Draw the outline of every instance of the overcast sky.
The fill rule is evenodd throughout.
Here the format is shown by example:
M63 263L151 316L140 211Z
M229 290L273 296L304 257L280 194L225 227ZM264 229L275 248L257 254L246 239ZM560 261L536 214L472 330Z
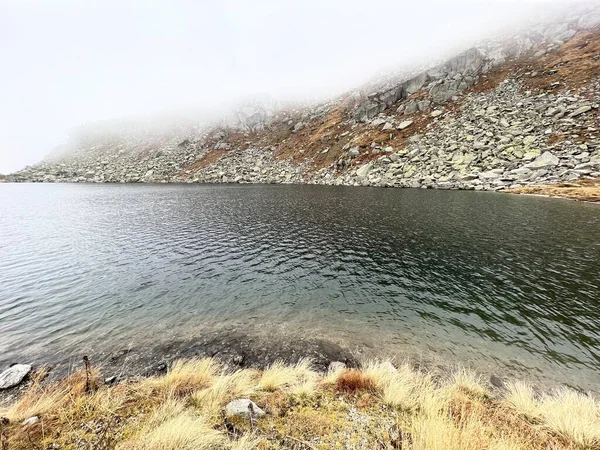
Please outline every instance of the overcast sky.
M410 64L419 59L457 50L515 21L547 8L543 3L531 1L495 1L303 0L292 1L278 0L153 1L149 0L50 0L46 1L0 0L0 173L8 173L40 160L55 146L65 141L72 127L86 122L199 107L214 107L249 95L265 93L278 98L302 98L335 94L359 85L382 69Z

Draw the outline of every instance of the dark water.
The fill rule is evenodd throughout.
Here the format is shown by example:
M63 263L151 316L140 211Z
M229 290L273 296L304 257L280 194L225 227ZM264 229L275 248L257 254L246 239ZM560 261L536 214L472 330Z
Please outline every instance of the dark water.
M352 347L369 349L364 355L388 354L465 364L488 371L569 384L596 391L600 386L600 206L566 201L488 193L310 186L282 186L16 185L0 184L0 367L12 362L65 360L71 355L195 335L206 326L252 323L276 339L305 334L318 335Z

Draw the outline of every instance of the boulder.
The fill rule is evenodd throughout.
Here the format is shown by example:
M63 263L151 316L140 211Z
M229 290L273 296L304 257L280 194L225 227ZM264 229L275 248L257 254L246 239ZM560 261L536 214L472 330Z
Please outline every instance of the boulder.
M418 103L415 101L409 101L405 106L404 111L404 115L409 115L417 112L418 110Z
M7 389L16 386L22 382L25 377L29 374L32 368L31 365L25 364L16 364L0 374L0 389Z
M236 399L227 404L225 408L225 412L227 416L256 417L263 417L266 413L253 402L248 399Z
M558 165L560 160L557 156L546 150L541 156L537 157L534 161L523 166L524 168L533 169L541 169Z
M370 162L357 169L356 174L357 176L362 178L367 176L370 171L372 167L372 162Z

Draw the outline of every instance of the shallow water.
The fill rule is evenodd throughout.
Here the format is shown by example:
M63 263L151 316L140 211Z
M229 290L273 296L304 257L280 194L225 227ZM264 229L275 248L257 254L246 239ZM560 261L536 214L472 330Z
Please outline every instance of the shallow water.
M250 324L277 339L306 335L327 338L350 347L367 349L366 354L387 354L465 364L488 372L534 378L540 382L563 383L598 391L600 384L600 206L561 200L472 192L311 186L228 185L66 185L0 184L0 367L16 361L61 363L79 355L197 335L206 327Z

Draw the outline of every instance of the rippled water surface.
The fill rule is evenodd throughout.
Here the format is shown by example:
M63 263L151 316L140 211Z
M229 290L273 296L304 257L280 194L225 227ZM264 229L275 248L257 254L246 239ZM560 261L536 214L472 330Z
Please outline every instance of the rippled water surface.
M195 333L207 324L250 323L301 334L319 335L358 348L365 342L372 351L425 358L433 357L501 372L516 372L596 390L600 385L600 206L568 201L471 192L307 186L89 185L20 185L0 184L0 367L17 360L50 361L87 351L105 350L148 339L154 342Z

